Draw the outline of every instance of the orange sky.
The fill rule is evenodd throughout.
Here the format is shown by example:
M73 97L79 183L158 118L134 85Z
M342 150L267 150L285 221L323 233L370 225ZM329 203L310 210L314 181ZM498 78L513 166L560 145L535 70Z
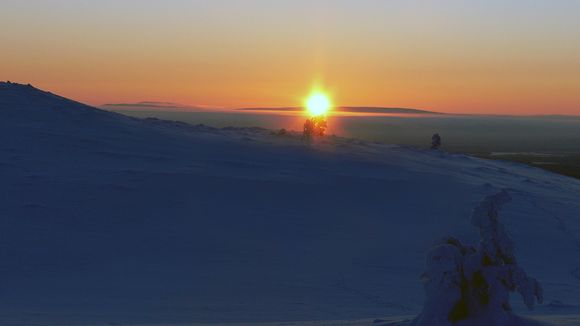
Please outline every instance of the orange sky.
M235 1L141 1L5 0L0 11L0 79L28 83L93 105L147 101L163 101L223 107L299 106L316 80L330 91L336 104L346 106L383 106L420 108L444 112L518 114L580 114L580 24L576 14L580 11L580 2L568 1L474 1L469 3L451 0L434 2L410 1L263 1L257 0Z

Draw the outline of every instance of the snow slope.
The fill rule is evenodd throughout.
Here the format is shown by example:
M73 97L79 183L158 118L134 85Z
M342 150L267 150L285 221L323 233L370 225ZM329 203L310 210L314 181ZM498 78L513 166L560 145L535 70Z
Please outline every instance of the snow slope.
M502 222L515 240L520 265L544 286L545 302L533 313L548 321L580 315L580 181L518 164L483 160L467 156L331 137L306 145L296 135L276 136L260 128L213 128L152 119L140 120L102 111L23 85L0 83L0 325L45 325L146 324L346 320L419 314L425 297L419 280L430 245L449 234L474 245L480 237L469 222L471 210L486 196L507 188L513 200L502 211ZM517 312L528 315L519 298L511 299Z

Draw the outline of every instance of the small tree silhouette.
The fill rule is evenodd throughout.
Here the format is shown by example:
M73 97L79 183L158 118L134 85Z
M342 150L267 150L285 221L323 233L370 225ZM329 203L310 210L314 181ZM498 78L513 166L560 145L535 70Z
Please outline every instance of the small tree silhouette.
M438 149L441 147L442 143L441 136L437 133L435 133L432 137L431 145L431 149Z
M303 138L309 140L314 136L324 136L327 128L327 122L325 116L316 116L306 120L304 124L303 134Z

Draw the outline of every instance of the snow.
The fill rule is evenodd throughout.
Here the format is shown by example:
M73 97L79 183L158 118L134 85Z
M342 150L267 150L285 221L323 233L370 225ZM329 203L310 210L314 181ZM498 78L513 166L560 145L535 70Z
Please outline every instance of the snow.
M463 243L478 244L479 234L469 221L472 210L486 197L506 189L512 199L501 211L501 221L515 245L519 265L542 284L545 300L530 313L517 297L511 300L516 314L564 325L580 324L580 181L519 164L479 159L463 155L328 136L305 145L297 134L277 136L262 128L214 128L153 119L141 120L95 109L28 86L0 83L0 217L2 231L0 253L0 325L83 325L134 324L273 323L300 321L304 325L330 324L363 325L409 324L422 309L425 297L420 280L428 250L443 237L451 234Z

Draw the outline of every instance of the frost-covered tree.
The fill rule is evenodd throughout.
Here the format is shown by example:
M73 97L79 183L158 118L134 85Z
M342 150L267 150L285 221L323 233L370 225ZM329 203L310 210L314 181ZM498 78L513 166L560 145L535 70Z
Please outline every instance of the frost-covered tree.
M471 246L464 246L457 239L447 238L432 248L427 257L426 270L422 278L427 297L423 312L414 320L414 325L419 326L427 325L434 326L453 325L460 321L478 320L488 324L509 324L510 317L509 292L518 292L527 306L532 309L536 301L542 302L542 289L537 280L528 276L518 264L515 255L515 245L502 224L498 220L500 208L512 199L505 190L494 195L486 197L473 212L471 223L479 229L481 240L477 249Z
M464 248L456 239L450 238L443 241L431 249L427 255L426 270L421 277L426 294L426 302L422 312L415 321L415 325L432 325L436 326L451 325L450 319L450 314L462 299L462 290L465 279L463 275L464 252Z

